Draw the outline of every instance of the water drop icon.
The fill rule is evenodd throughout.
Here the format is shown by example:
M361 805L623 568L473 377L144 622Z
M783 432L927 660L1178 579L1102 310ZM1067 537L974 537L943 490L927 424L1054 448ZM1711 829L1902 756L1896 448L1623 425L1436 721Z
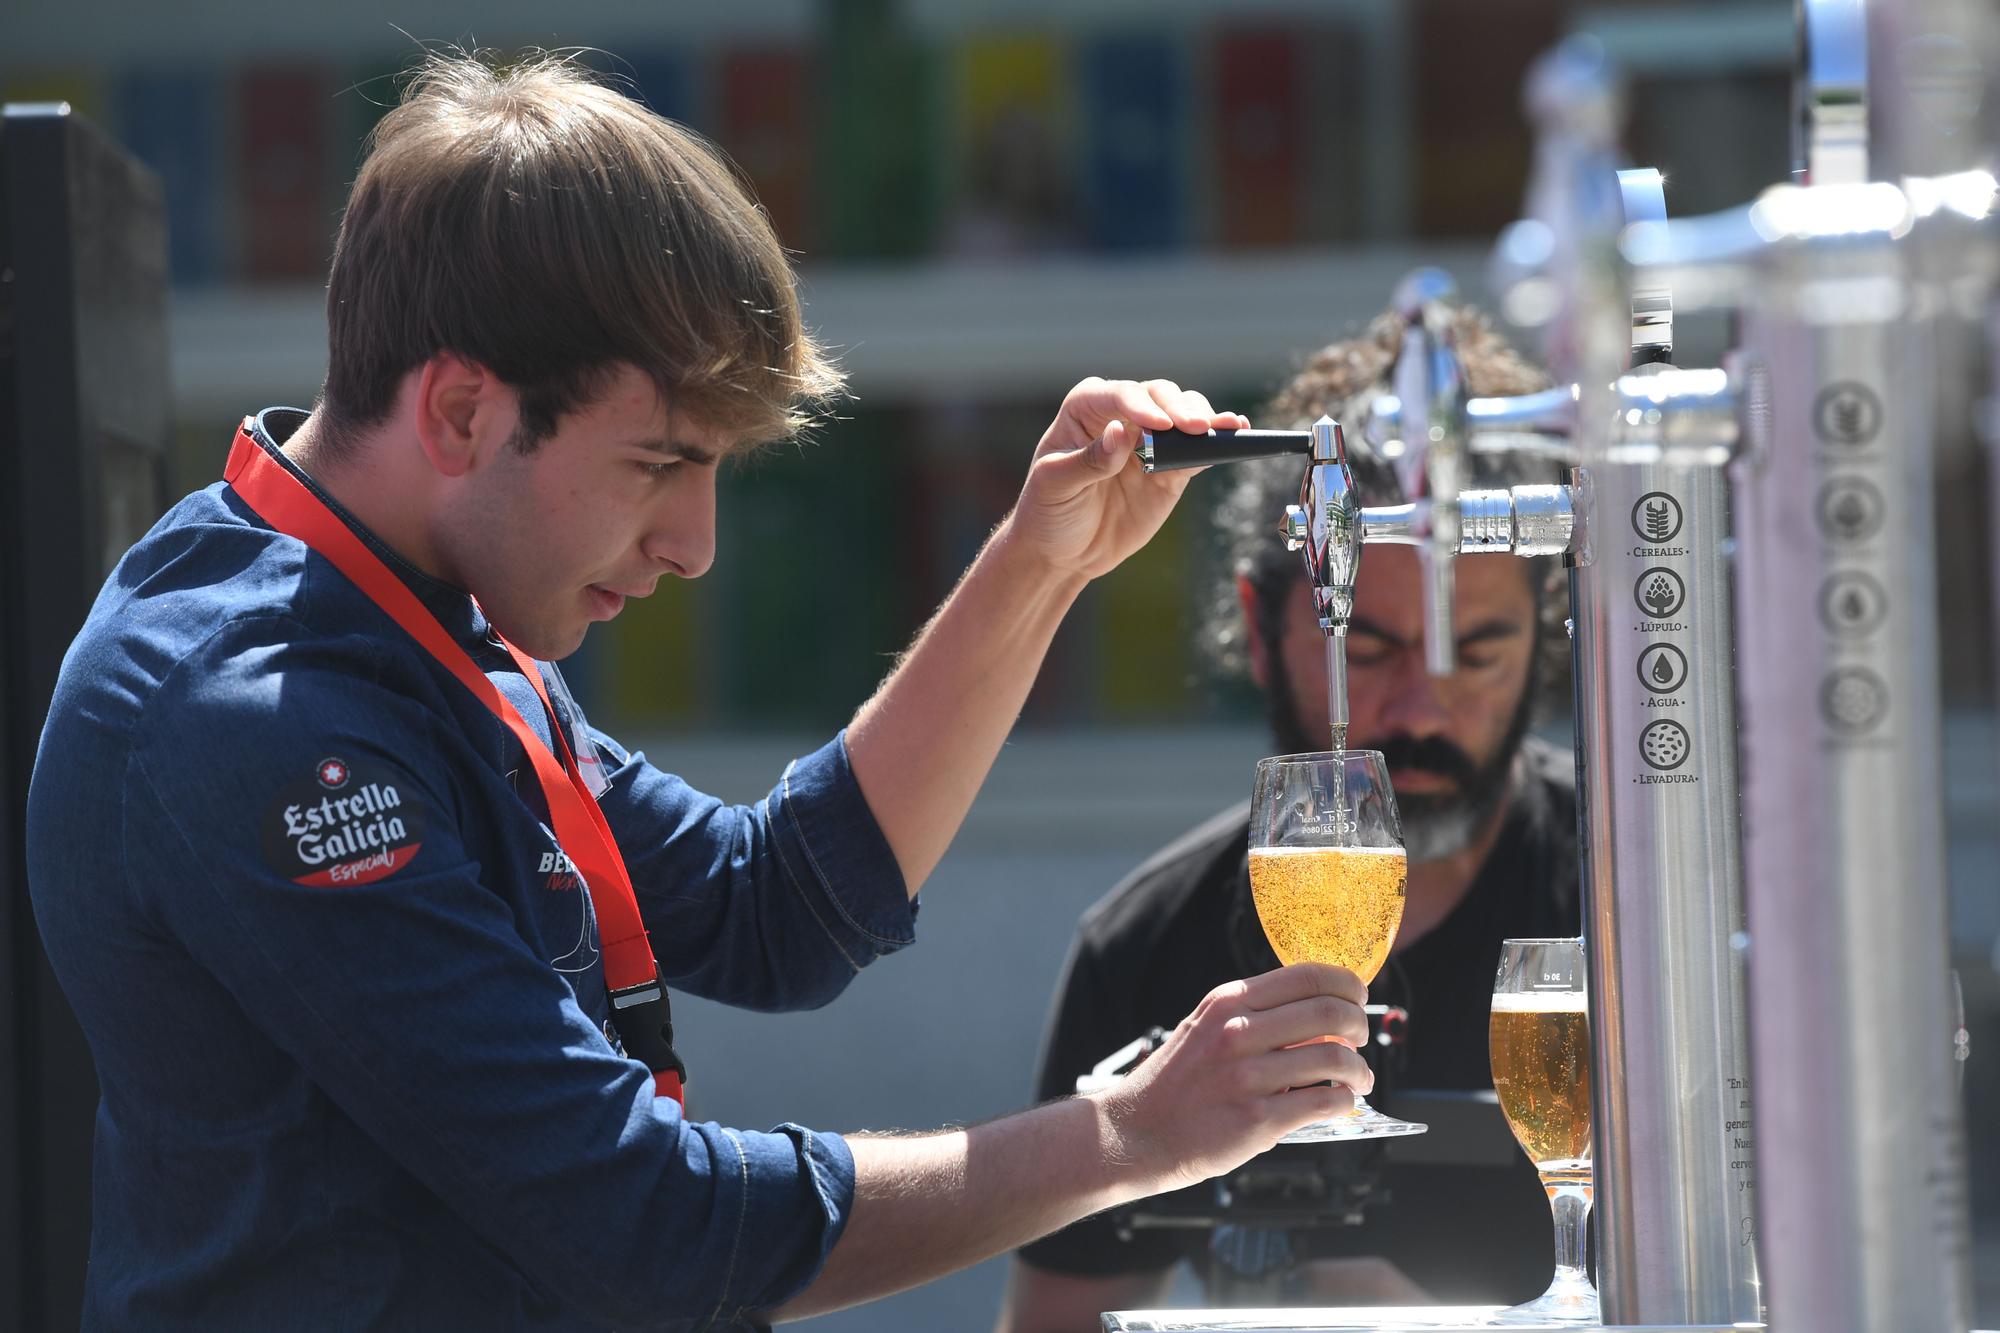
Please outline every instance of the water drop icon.
M1663 686L1672 683L1674 673L1667 654L1661 653L1656 655L1652 675L1654 680Z

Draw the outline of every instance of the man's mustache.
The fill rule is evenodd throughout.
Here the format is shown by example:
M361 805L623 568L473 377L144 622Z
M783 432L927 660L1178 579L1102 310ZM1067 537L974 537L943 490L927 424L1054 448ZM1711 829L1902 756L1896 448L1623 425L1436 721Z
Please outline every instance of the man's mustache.
M1441 737L1416 738L1407 734L1397 734L1381 740L1375 747L1381 751L1391 773L1420 770L1450 779L1460 788L1467 788L1476 782L1479 775L1477 767L1465 751Z

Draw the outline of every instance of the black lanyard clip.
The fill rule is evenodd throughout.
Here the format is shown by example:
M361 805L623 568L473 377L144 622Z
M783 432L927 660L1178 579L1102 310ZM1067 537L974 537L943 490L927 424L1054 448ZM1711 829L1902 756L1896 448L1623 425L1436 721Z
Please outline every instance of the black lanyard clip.
M675 1049L670 1004L666 987L656 973L651 981L609 992L613 1022L627 1054L643 1063L655 1074L671 1071L685 1084L687 1071Z

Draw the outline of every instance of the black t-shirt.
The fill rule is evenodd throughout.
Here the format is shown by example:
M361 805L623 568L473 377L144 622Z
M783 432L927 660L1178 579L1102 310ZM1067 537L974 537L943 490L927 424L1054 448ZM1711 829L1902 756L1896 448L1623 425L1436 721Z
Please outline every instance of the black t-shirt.
M1243 805L1219 815L1156 854L1084 915L1066 966L1042 1049L1037 1096L1047 1099L1072 1093L1078 1076L1154 1025L1171 1030L1214 986L1279 966L1255 914L1247 874L1248 809ZM1393 955L1370 989L1370 1001L1405 1007L1410 1019L1395 1073L1403 1090L1490 1089L1487 1036L1492 988L1503 938L1573 936L1579 933L1575 790L1571 755L1531 737L1523 744L1513 796L1495 846L1460 905L1421 939ZM1380 1180L1390 1199L1370 1206L1360 1226L1330 1226L1294 1239L1301 1251L1317 1256L1382 1254L1441 1301L1512 1303L1542 1292L1553 1269L1550 1211L1532 1166L1521 1155L1504 1167L1399 1163L1391 1140ZM1184 1258L1204 1262L1209 1240L1206 1231L1140 1230L1122 1240L1111 1217L1100 1214L1024 1248L1020 1256L1037 1267L1080 1276L1156 1271Z

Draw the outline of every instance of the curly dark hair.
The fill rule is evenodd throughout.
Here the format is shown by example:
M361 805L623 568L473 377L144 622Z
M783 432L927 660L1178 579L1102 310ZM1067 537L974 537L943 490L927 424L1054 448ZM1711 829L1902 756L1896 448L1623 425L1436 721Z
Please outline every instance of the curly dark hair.
M1226 675L1247 675L1246 631L1276 649L1287 597L1304 573L1298 555L1286 551L1275 535L1278 516L1297 499L1301 467L1295 459L1267 459L1235 465L1227 470L1228 489L1213 509L1213 533L1218 551L1201 629L1203 649ZM1346 423L1360 423L1370 400L1386 391L1404 325L1393 311L1378 315L1359 336L1330 344L1311 354L1256 418L1258 425L1300 430L1324 413ZM1549 377L1512 348L1477 308L1461 305L1454 313L1450 327L1469 391L1473 396L1513 396L1549 387ZM1568 704L1569 646L1564 624L1567 614L1566 576L1558 558L1542 557L1529 562L1537 609L1536 679L1541 708ZM1362 504L1389 505L1405 501L1393 468L1362 439L1359 430L1347 431L1350 464ZM1546 460L1503 454L1476 454L1470 459L1473 487L1495 489L1556 480L1556 465ZM1248 577L1255 594L1255 625L1245 626L1235 586L1237 577Z

